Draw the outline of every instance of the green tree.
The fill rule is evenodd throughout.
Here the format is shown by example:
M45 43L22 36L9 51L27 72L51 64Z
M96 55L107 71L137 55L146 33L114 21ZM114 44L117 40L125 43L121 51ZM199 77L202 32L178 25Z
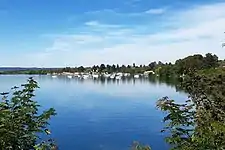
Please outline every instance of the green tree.
M215 55L210 54L212 53L207 53L204 59L205 63L204 61L205 64L204 65L205 68L214 68L219 66L219 61L217 56Z
M126 66L124 65L121 66L121 71L124 72L126 72Z
M112 66L108 65L106 67L107 72L110 72L111 74L112 69L111 71L111 67Z
M191 71L203 69L204 67L204 57L202 55L198 54L195 55L186 57L187 58L177 60L175 63L176 69L176 73L179 74L186 74Z
M169 77L174 75L174 66L172 65L166 64L168 65L163 65L165 66L161 67L161 69L159 69L158 73L160 76Z
M77 68L78 72L84 72L85 70L86 69L82 66L81 66Z
M190 95L189 96L185 103L177 103L173 100L171 100L167 97L160 99L157 103L157 108L167 113L163 120L166 124L166 125L161 132L167 132L166 142L171 145L171 150L225 150L225 70L212 68L208 71L189 72L182 82L180 83L178 87ZM134 150L145 150L147 146L143 146L139 145Z
M98 68L94 65L92 68L93 71L95 72L97 69Z
M71 70L71 68L69 67L65 67L67 68L63 68L62 71L65 72L70 72Z
M120 67L118 63L116 66L116 71L119 72L120 71Z
M158 61L158 65L161 66L165 65L160 61Z
M156 62L152 62L148 65L150 69L150 70L154 70L157 64Z
M116 72L116 66L113 64L111 68L112 70L112 72Z
M0 103L0 148L6 150L30 150L34 149L39 150L49 150L55 148L54 142L51 138L47 141L41 141L41 140L37 133L42 133L51 134L47 128L48 122L51 116L56 115L55 110L52 108L42 113L38 112L40 106L37 102L32 99L35 95L34 96L34 92L38 87L37 82L30 78L29 77L28 83L21 85L21 88L17 87L12 87L12 94L8 93L0 93L3 97ZM39 141L42 143L37 143Z
M127 65L127 68L130 69L132 67L129 65Z
M106 69L105 65L103 64L101 64L99 70L101 72Z
M170 100L166 97L158 101L157 107L163 111L167 112L169 114L164 118L164 122L169 122L162 132L169 130L170 136L165 139L171 145L173 150L221 150L225 149L225 91L225 74L216 74L212 73L207 75L203 74L199 74L193 73L185 78L181 85L184 90L189 93L189 99L183 104L177 104L174 100Z

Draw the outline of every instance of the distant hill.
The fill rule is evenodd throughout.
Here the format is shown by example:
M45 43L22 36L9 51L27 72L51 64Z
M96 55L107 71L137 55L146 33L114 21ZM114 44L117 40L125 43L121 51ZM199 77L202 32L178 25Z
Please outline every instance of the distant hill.
M0 71L18 71L31 70L54 70L59 68L30 68L16 67L0 67Z

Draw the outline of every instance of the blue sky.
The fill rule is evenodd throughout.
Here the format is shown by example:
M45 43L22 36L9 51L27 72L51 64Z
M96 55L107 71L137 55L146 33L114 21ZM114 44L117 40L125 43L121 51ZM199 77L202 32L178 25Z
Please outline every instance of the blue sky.
M0 66L20 66L29 67L33 66L40 67L58 67L83 65L85 66L104 63L132 64L134 62L138 64L147 64L151 61L173 61L181 57L196 53L204 54L210 52L217 54L220 58L224 59L225 55L224 51L221 47L221 43L225 37L223 33L225 30L225 2L221 0L157 0L83 0L37 0L33 1L29 0L0 0Z

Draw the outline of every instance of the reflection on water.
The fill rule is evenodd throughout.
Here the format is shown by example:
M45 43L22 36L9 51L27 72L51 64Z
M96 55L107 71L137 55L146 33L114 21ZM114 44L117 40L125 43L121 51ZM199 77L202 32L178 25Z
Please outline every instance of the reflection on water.
M169 86L175 87L176 84L178 84L178 80L175 78L166 78L151 76L148 78L140 78L138 79L130 77L124 78L119 79L121 80L106 78L102 77L93 79L81 79L75 78L71 79L65 76L58 76L58 78L51 78L51 76L39 76L39 78L41 78L51 80L62 80L66 82L74 82L76 81L81 83L87 81L91 81L95 83L99 83L104 85L105 84L112 84L110 83L117 84L123 83L135 84L135 82L148 82L152 84L167 84Z
M164 141L164 135L160 131L163 126L162 119L164 114L155 108L156 101L161 97L168 96L178 101L185 101L187 95L181 92L176 92L176 81L153 78L145 79L144 78L136 79L131 78L119 80L113 80L101 78L97 80L87 79L89 80L70 79L66 77L51 78L51 76L34 76L41 88L36 93L36 99L42 106L42 110L53 106L57 111L57 115L51 121L52 138L54 137L62 150L73 150L75 147L79 150L128 150L132 142L136 140L151 145L153 149L167 150L168 148ZM7 91L10 87L24 83L29 76L0 76L0 91Z

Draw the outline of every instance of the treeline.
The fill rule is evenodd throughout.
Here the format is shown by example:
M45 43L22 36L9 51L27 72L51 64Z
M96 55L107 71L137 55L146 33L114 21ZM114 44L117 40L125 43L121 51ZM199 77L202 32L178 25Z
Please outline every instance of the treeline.
M70 73L79 72L83 72L88 73L95 72L104 73L102 72L113 73L118 72L134 74L140 74L145 72L146 71L154 71L156 75L162 76L165 77L178 77L182 75L184 75L191 71L196 70L201 70L205 69L214 68L225 65L224 61L217 59L219 58L215 55L210 53L208 53L204 56L200 54L197 54L186 57L185 58L176 60L175 63L164 63L160 61L158 62L155 61L151 62L147 65L137 65L134 63L131 65L121 65L115 64L111 65L107 64L95 65L91 67L85 67L81 66L77 67L72 67L45 69L32 70L12 71L8 71L0 72L3 74L44 74L53 73L72 72Z
M62 70L58 68L2 68L4 69L0 69L0 74L36 74L45 75L45 74L54 72L58 70Z
M0 72L0 74L36 74L45 75L49 73L54 72L53 70L31 70L27 69L29 70L25 70L13 71L4 71Z
M107 64L108 65L103 64L99 65L95 65L91 67L84 67L82 66L73 68L69 67L64 68L60 70L57 71L62 72L101 72L99 73L105 72L112 73L116 72L129 73L133 74L138 73L142 73L148 70L153 70L156 66L164 64L160 61L157 63L158 62L153 62L148 65L137 65L134 63L131 65L120 65L116 64L111 65Z
M150 63L147 65L137 65L134 63L131 65L126 65L128 66L122 65L123 66L112 64L114 65L104 64L99 65L95 65L92 67L84 67L82 66L73 68L69 67L57 70L57 71L62 72L109 72L107 73L119 72L135 74L136 73L143 73L146 71L153 71L157 74L161 76L174 76L186 74L190 71L193 70L200 70L218 67L222 65L223 61L218 59L218 57L214 54L208 53L204 56L200 54L193 55L186 57L185 58L176 60L174 64L170 62L168 63L164 63L160 61L158 62L155 61Z

